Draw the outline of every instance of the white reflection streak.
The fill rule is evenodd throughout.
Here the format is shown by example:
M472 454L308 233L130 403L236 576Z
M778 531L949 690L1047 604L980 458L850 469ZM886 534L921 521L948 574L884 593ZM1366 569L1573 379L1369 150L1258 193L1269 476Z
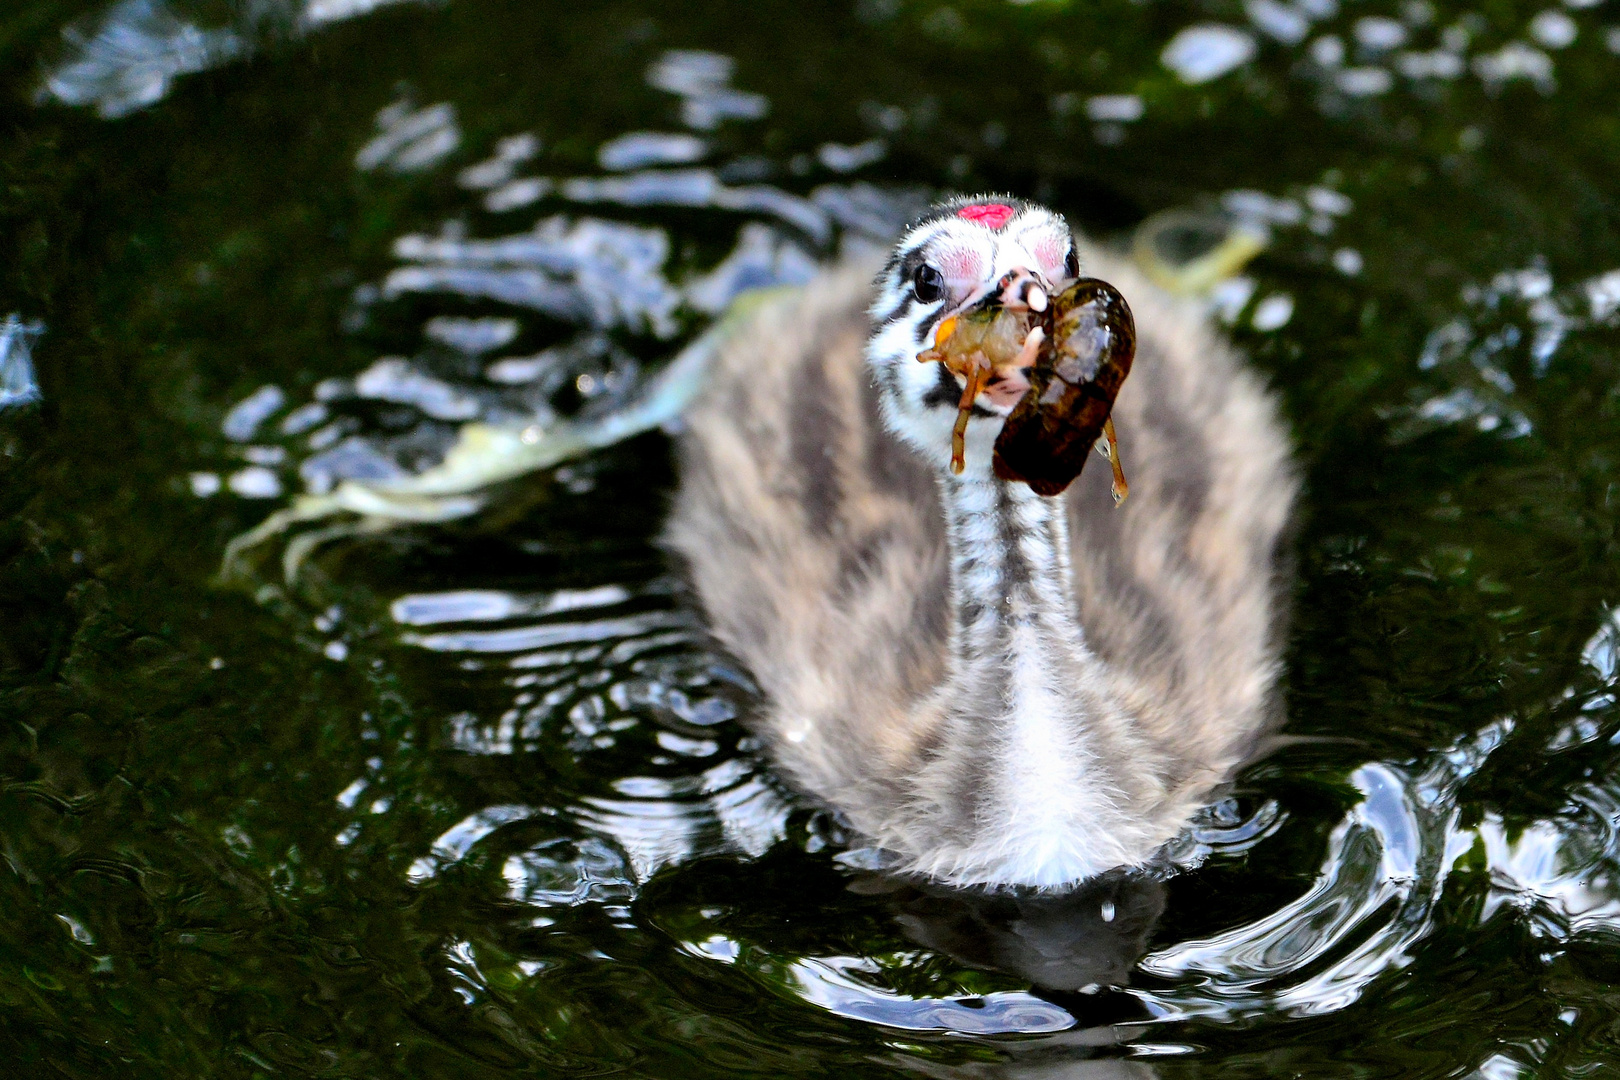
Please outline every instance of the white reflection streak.
M464 621L496 621L513 618L551 615L562 612L616 605L630 599L630 593L619 585L607 585L583 590L562 590L531 596L496 590L460 590L423 594L409 594L394 601L390 608L393 619L402 625L421 626Z
M541 220L532 232L487 240L462 240L411 235L396 241L394 255L413 264L391 271L384 284L385 296L414 292L449 292L492 299L538 310L566 321L584 321L599 329L647 326L663 337L675 333L674 313L682 297L661 273L671 246L664 230L587 218L574 222L558 216Z
M41 396L32 360L32 344L45 330L44 324L38 320L24 323L18 315L10 314L0 324L0 409L37 402Z
M1620 904L1606 875L1591 868L1565 868L1567 835L1555 823L1540 820L1526 827L1512 840L1500 815L1489 813L1473 833L1483 844L1493 886L1481 916L1483 922L1506 902L1525 909L1542 905L1568 921L1572 933L1594 925L1612 925L1620 911ZM1537 929L1545 929L1545 924L1535 924ZM1604 890L1593 886L1610 886Z
M398 101L381 110L375 118L379 133L358 151L355 158L356 167L365 172L386 166L391 172L404 173L427 169L455 150L461 142L454 107L445 102L413 112L405 101Z
M759 857L785 837L789 807L744 758L733 758L709 769L702 775L702 790L711 796L710 804L722 827L728 846L751 857Z
M1620 892L1611 865L1617 804L1614 792L1598 784L1575 796L1576 808L1595 823L1597 835L1578 851L1576 825L1563 819L1533 822L1512 835L1499 814L1488 813L1476 829L1457 829L1456 793L1513 731L1513 719L1505 716L1436 755L1427 771L1410 782L1388 765L1370 765L1351 777L1365 797L1331 835L1325 870L1306 895L1263 920L1210 939L1177 945L1144 959L1143 970L1170 977L1202 976L1196 984L1163 993L1133 992L1163 1021L1201 1015L1226 1020L1280 1010L1297 1016L1327 1013L1353 1004L1376 977L1409 963L1413 948L1427 933L1434 908L1452 866L1481 847L1492 881L1482 920L1507 903L1528 913L1532 931L1559 939L1620 920ZM1613 631L1607 622L1588 644L1584 655L1601 674L1612 658L1603 652ZM1330 958L1342 943L1361 940L1319 973L1292 985L1285 981L1289 973ZM1377 845L1377 872L1370 870L1373 844Z
M431 855L417 858L407 870L407 878L414 883L434 877L441 866L460 860L478 842L504 825L530 818L541 812L534 808L519 804L502 804L484 808L469 816L447 830L432 844Z
M863 982L858 975L881 975L879 965L867 958L836 956L795 960L785 973L797 988L799 997L836 1015L893 1028L918 1031L953 1031L971 1034L1046 1033L1065 1031L1075 1026L1075 1018L1060 1007L1024 992L996 992L977 998L972 1006L950 999L917 998L879 990Z
M598 163L602 168L612 171L622 171L655 165L691 163L705 157L709 148L706 140L684 133L638 131L619 136L602 145L598 151Z
M720 314L741 292L769 286L806 284L819 269L813 258L801 248L781 236L776 230L757 222L749 222L741 228L735 249L710 271L688 282L685 287L687 302L696 309L709 314Z
M1620 607L1608 612L1602 626L1588 641L1583 649L1582 660L1593 669L1599 679L1606 683L1613 682L1620 669Z
M1218 78L1252 59L1257 51L1257 44L1251 35L1230 26L1211 23L1188 27L1179 32L1165 47L1161 55L1161 62L1177 74L1183 82L1196 85Z
M162 100L176 76L207 70L250 52L250 45L231 29L205 29L176 17L161 0L125 0L110 7L94 33L87 35L72 27L63 31L71 55L49 72L38 94L42 98L53 97L64 105L95 105L99 115L107 120L121 117Z
M696 852L701 817L692 804L675 800L672 788L663 797L626 800L592 797L584 800L577 820L596 831L611 837L629 858L636 882L646 882L660 867L687 862Z
M809 201L768 185L729 186L722 184L711 169L681 169L677 170L644 170L611 177L581 177L562 181L560 194L571 201L591 203L605 202L634 207L663 206L713 207L736 211L766 213L802 230L821 244L830 238L831 225L826 213Z
M68 54L47 73L37 96L72 106L95 105L98 115L107 119L120 118L164 99L176 77L209 70L254 54L264 24L274 22L276 8L265 4L245 4L232 26L204 28L175 14L164 0L122 0L107 7L92 33L71 25L63 30ZM301 34L405 0L309 0L292 21L293 33Z
M543 843L530 850L509 856L502 868L502 875L507 884L507 895L513 900L536 906L575 905L591 901L604 902L633 896L634 883L621 855L600 838L593 837L580 841L556 840Z
M767 114L770 102L762 95L733 89L729 85L736 63L731 57L712 52L693 50L671 50L664 53L647 71L647 82L656 88L682 97L682 119L688 126L703 130L713 129L726 119L758 119Z
M313 28L367 14L381 7L402 3L409 0L308 0L301 19L302 26Z
M354 382L355 393L361 398L410 405L431 418L449 421L473 420L481 412L477 399L449 383L426 374L401 357L385 357L379 359L356 376Z
M408 633L401 636L404 642L438 652L508 653L551 648L561 645L577 644L629 637L682 624L683 620L674 613L652 612L634 616L585 622L540 624L489 631L468 630L423 634Z

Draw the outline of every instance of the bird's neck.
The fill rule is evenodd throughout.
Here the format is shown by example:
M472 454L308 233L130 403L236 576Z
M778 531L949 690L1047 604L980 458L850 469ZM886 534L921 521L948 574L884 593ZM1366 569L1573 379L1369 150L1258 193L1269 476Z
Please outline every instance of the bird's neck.
M942 875L1050 886L1079 880L1134 860L1131 844L1140 840L1140 811L1154 796L1150 759L1133 719L1117 698L1114 673L1086 643L1077 619L1064 500L1039 497L1020 484L946 475L943 485L951 560L952 625L947 674L936 701L942 711L941 748L927 796L941 806L972 807L960 818L976 839L965 851L953 851Z
M1005 669L1029 631L1045 646L1086 653L1075 616L1065 499L1039 497L1022 484L1005 482L988 475L945 475L942 486L950 554L952 625L950 654L957 659L959 676L985 662Z

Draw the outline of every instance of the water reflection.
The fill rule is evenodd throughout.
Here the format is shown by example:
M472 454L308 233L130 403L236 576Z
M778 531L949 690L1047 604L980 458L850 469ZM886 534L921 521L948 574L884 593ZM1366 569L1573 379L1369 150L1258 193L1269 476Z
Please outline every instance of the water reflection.
M1356 1000L1375 977L1408 961L1408 950L1427 932L1427 916L1444 878L1434 843L1444 835L1445 820L1414 804L1405 778L1387 766L1365 766L1351 777L1363 800L1332 833L1322 875L1303 896L1262 919L1208 939L1186 942L1153 953L1141 963L1144 971L1179 982L1181 988L1168 994L1144 993L1144 999L1162 1015L1234 1017L1265 1010L1303 1016L1342 1009Z
M875 990L868 981L882 973L882 967L871 958L843 957L800 959L789 964L783 974L800 999L838 1016L900 1030L953 1032L969 1035L1026 1035L1063 1031L1075 1026L1074 1018L1064 1009L1032 995L1014 991L994 992L964 1000L918 998Z
M14 312L0 322L0 410L30 404L40 400L41 393L35 373L32 357L33 344L45 331L44 323L37 321L25 322Z
M606 883L632 891L663 867L709 854L761 855L785 835L788 805L741 747L730 722L743 692L719 660L705 655L690 614L669 608L669 584L657 581L634 589L616 583L530 595L489 589L407 594L389 606L403 644L453 660L462 680L475 674L511 704L495 718L469 711L448 718L448 744L464 754L615 755L611 771L581 785L558 784L543 806L510 805L481 808L446 830L411 868L411 879L424 882L476 850L500 850L503 836L528 837L542 824L543 839L507 856L503 871L513 899L548 904L565 893L573 904L599 898Z
M461 138L453 106L444 102L414 110L407 98L393 103L376 114L375 123L378 133L360 148L355 157L355 167L363 172L383 169L396 173L410 173L430 169L458 148Z
M707 144L693 136L637 131L603 143L597 156L610 175L559 179L514 174L542 149L536 137L522 132L495 140L493 156L459 170L458 187L486 193L485 209L508 211L549 196L579 204L612 203L631 208L678 206L745 216L729 255L671 281L672 239L664 227L562 213L541 218L529 232L479 239L469 237L464 217L445 222L436 234L410 233L395 240L392 253L402 262L378 283L358 286L344 327L353 334L367 330L380 306L412 297L443 297L455 304L500 305L512 315L433 314L421 327L428 346L414 356L382 356L352 378L328 378L279 422L277 443L245 447L254 464L229 477L228 490L248 499L278 497L294 470L306 494L232 545L226 562L239 570L239 556L297 526L337 516L339 522L294 536L282 555L289 581L310 552L333 539L383 530L398 521L446 521L484 508L492 484L675 421L719 337L704 334L648 381L630 346L638 338L669 340L718 315L745 291L808 282L835 238L845 255L884 244L923 201L916 189L883 189L866 183L824 184L801 196L767 184L728 185L713 169L634 169L639 162L702 156ZM403 173L437 168L460 144L454 109L447 102L416 110L403 98L377 114L377 133L356 155L356 168ZM716 53L666 52L647 71L650 84L704 104L696 118L743 118L755 97L727 89L732 63ZM238 404L226 418L227 436L245 442L287 403L281 388L268 386ZM576 327L572 337L530 354L502 355L507 348L555 336L550 323ZM849 172L882 155L869 146L858 161L835 148L825 155L834 171ZM192 479L193 491L211 495L218 486ZM415 414L372 408L367 402L409 407Z
M681 118L688 126L701 130L711 130L726 120L757 120L769 113L769 102L763 95L733 89L730 85L736 62L729 56L701 50L671 50L663 55L646 73L648 84L681 97Z
M1482 919L1506 905L1576 934L1614 918L1607 877L1570 867L1568 826L1555 821L1511 829L1491 811L1473 828L1458 826L1457 794L1512 728L1506 721L1461 740L1419 768L1369 762L1349 776L1359 799L1327 836L1317 879L1294 900L1218 933L1144 950L1165 904L1165 885L1152 879L1112 880L1065 898L962 897L910 883L884 890L891 919L919 951L880 954L780 950L724 931L679 937L689 954L738 970L830 1015L901 1031L1071 1036L1005 1062L1006 1070L1058 1075L1125 1065L1074 1060L1074 1050L1130 1042L1143 1052L1173 1055L1185 1048L1155 1034L1174 1025L1272 1016L1325 1017L1352 1008L1382 979L1414 962L1451 873L1479 852L1494 884ZM401 596L391 607L402 643L493 679L509 705L468 709L446 717L447 744L463 754L582 760L594 776L560 783L543 802L484 805L451 824L410 867L408 879L424 887L459 868L498 867L503 899L542 911L600 904L622 923L651 882L711 855L760 859L793 834L791 807L730 724L738 699L713 693L724 661L704 656L696 626L660 592L612 583L533 594L466 588ZM431 354L383 358L314 403L335 408L351 398L410 406L428 420L548 424L569 409L556 396L570 390L606 414L642 377L623 334L673 340L750 288L807 280L837 238L875 243L892 231L906 198L870 185L825 184L803 195L696 166L711 150L699 136L639 131L600 144L601 176L519 175L541 148L533 136L509 135L457 179L500 214L546 199L640 211L675 206L744 216L730 254L696 273L670 271L674 241L665 226L560 213L539 219L533 231L474 239L460 221L395 241L400 266L355 299L361 315L407 296L500 304L501 315L432 315L422 334L477 366L456 368ZM1335 172L1277 194L1241 187L1212 198L1223 234L1258 237L1243 255L1193 286L1227 322L1270 334L1290 324L1296 300L1233 272L1277 234L1329 238L1349 222L1356 204ZM647 79L682 97L684 122L701 129L764 112L763 99L729 88L733 67L709 54L665 54ZM1587 326L1535 265L1462 295L1487 320L1508 305L1524 305L1532 330L1525 342L1543 370L1566 336ZM1024 988L952 993L917 974L937 956L1057 992L1109 989L1137 1004L1125 1027L1090 1028L1067 1007ZM1284 828L1287 816L1268 801L1248 817L1216 815L1187 836L1175 857L1182 868L1237 858ZM1519 346L1512 334L1481 339L1471 322L1433 334L1419 367L1482 382L1507 400L1517 389L1489 360L1492 350ZM339 480L403 476L398 448L353 426L341 441L299 466L310 491ZM1339 70L1334 86L1352 98L1389 90L1385 62L1416 71L1401 23L1361 20L1351 27L1362 67ZM449 143L453 112L401 112L375 160ZM823 144L820 164L835 172L880 159L887 145ZM573 340L532 353L530 312L579 328ZM1595 326L1607 294L1602 276L1580 287ZM1345 277L1362 272L1360 252L1340 246L1330 264ZM1097 122L1125 122L1127 106L1104 104L1087 112ZM1417 420L1458 420L1430 402L1414 407ZM1165 985L1129 987L1136 969ZM501 398L501 387L526 387L526 396ZM1191 265L1198 252L1166 255Z
M1430 331L1417 362L1418 369L1444 377L1452 387L1415 405L1399 436L1411 438L1436 424L1472 423L1479 431L1514 439L1529 434L1534 425L1517 379L1545 379L1565 339L1613 327L1620 294L1620 270L1597 275L1571 288L1559 289L1543 258L1537 257L1529 266L1498 272L1484 285L1470 283L1460 290L1465 312Z
M1062 896L963 893L914 882L895 882L873 877L855 882L851 888L869 894L885 892L896 921L908 938L975 968L1005 972L1050 990L1094 992L1101 987L1126 987L1166 904L1165 884L1151 876L1109 875Z
M233 6L235 18L223 25L213 23L218 9L202 0L116 0L97 18L63 28L66 54L46 76L39 96L75 106L93 105L103 118L116 119L152 105L167 95L176 77L205 71L251 55L265 37L295 36L405 0L273 0Z
M648 884L712 855L760 859L790 837L792 809L731 724L740 702L720 661L703 656L681 613L667 609L667 593L657 582L637 589L616 583L536 594L476 588L406 594L389 606L404 644L452 660L463 673L494 679L512 703L498 718L471 713L449 718L450 746L476 755L615 755L595 768L596 781L563 781L548 791L546 803L484 805L445 829L410 867L409 880L424 886L456 866L497 866L506 900L542 911L593 903L616 909L636 901ZM1036 987L1085 995L1126 986L1165 903L1165 886L1153 877L1114 876L1064 896L972 894L857 871L848 887L880 904L886 919L920 951L872 957L819 951L790 955L705 919L677 935L691 954L743 971L791 998L836 1016L900 1030L1027 1035L1081 1030L1069 1007L1013 987L927 993L929 957L947 957L971 969L1001 972ZM1223 803L1187 837L1180 855L1185 863L1237 855L1275 832L1282 819L1274 803L1245 818ZM824 850L823 832L812 831L805 850Z
M1351 1046L1403 1041L1413 1002L1476 1023L1432 1071L1510 1076L1613 1059L1606 962L1593 961L1620 919L1620 793L1613 776L1616 630L1610 617L1588 642L1556 634L1611 602L1602 570L1607 465L1583 464L1574 484L1511 472L1604 456L1602 434L1548 447L1549 398L1604 401L1620 285L1600 242L1513 229L1525 250L1494 246L1459 224L1467 254L1403 220L1468 216L1425 194L1411 173L1504 168L1505 130L1615 61L1603 13L1257 0L1221 13L1118 8L1119 41L1085 52L1056 22L1027 56L988 51L1000 29L1060 5L861 5L890 46L927 42L928 67L905 69L904 48L888 47L881 77L840 91L812 124L719 51L660 50L699 40L752 57L760 43L714 34L666 34L613 77L673 95L577 130L556 115L485 115L468 83L389 101L394 73L368 91L363 113L318 115L343 133L320 185L357 183L362 205L319 220L334 236L380 221L381 247L359 273L320 266L353 301L310 333L277 346L304 364L234 382L214 371L204 396L219 433L174 458L153 457L196 496L273 501L287 492L334 501L357 531L506 505L490 485L515 473L384 501L474 440L515 453L578 425L624 423L599 442L677 420L641 395L745 291L806 280L829 258L883 245L918 200L917 185L1043 183L1119 228L1132 215L1172 204L1178 270L1196 262L1200 230L1255 238L1243 257L1175 287L1202 296L1289 395L1319 469L1322 560L1302 601L1310 618L1337 624L1297 648L1300 725L1337 724L1347 699L1365 743L1264 765L1240 801L1219 805L1173 851L1163 875L1064 898L957 896L911 883L862 892L835 828L776 788L737 721L753 699L745 679L707 645L640 524L601 519L641 498L611 487L614 470L657 467L657 451L554 471L496 571L487 532L422 531L336 551L320 571L258 595L291 614L317 718L251 717L271 743L233 746L241 768L213 789L219 761L137 756L165 830L197 828L209 869L189 878L183 904L166 900L166 874L191 852L138 872L126 820L111 829L116 856L71 865L148 882L140 901L176 924L207 923L209 906L270 918L254 881L302 922L370 925L369 985L418 980L420 955L448 974L456 1009L421 1021L437 1042L500 1040L506 1074L541 1061L561 1074L623 1067L669 1042L652 1075L739 1046L737 1070L884 1066L925 1075L1147 1076L1151 1067L1117 1054L1325 1071ZM216 6L121 0L73 33L45 77L51 100L128 115L184 87L184 76L379 7L379 0ZM71 627L27 636L62 645L62 682L15 700L31 739L67 747L43 779L5 779L5 792L45 804L57 787L77 791L79 746L63 718L125 715L95 581L73 579ZM123 937L113 903L72 893L51 938L99 950L28 969L26 995L56 994L94 963L96 980L153 954L145 906ZM319 1034L253 1033L240 1041L266 1060L313 1072L387 1067L332 1060ZM955 82L991 100L952 40L1028 75L1033 96L982 107L950 93ZM201 745L238 725L154 706L151 739ZM1491 492L1467 507L1440 499L1418 458ZM1377 659L1376 636L1465 638L1455 665L1415 644ZM261 640L238 655L215 626L192 632L228 656L198 679L260 663ZM61 857L8 835L7 859L41 882ZM284 947L246 944L263 928L236 924L242 972ZM240 529L242 506L160 509ZM1309 154L1289 142L1314 116L1341 119ZM332 987L258 983L316 1011ZM55 493L85 519L108 520L106 497ZM123 667L144 673L169 629L139 640ZM1240 131L1232 99L1265 105L1266 124ZM286 279L254 280L278 305L296 295ZM1551 201L1527 186L1502 193L1515 208ZM726 886L679 910L668 891ZM1348 479L1364 470L1382 484L1375 498ZM383 908L421 922L367 924Z
M577 214L543 215L528 232L469 236L468 215L392 244L399 262L377 285L361 285L347 328L368 326L386 305L414 297L429 303L422 351L377 359L350 379L328 378L311 401L282 414L289 402L270 386L241 403L226 420L243 443L279 414L286 468L316 497L342 484L387 484L420 475L446 461L454 425L501 425L525 436L571 414L613 416L643 381L633 337L670 341L725 309L741 292L807 280L838 239L846 247L887 241L916 199L868 184L823 184L802 195L697 165L711 150L707 139L681 133L634 131L602 142L595 156L605 175L560 177L539 174L540 139L524 132L496 139L484 158L454 174L459 187L501 215L546 199L637 211L674 206L742 217L731 252L702 270L670 269L675 245L667 226ZM480 690L444 720L447 746L457 753L547 761L555 783L543 799L472 807L446 826L406 871L419 887L464 869L498 867L505 900L540 909L632 902L661 873L719 854L757 859L791 833L791 808L729 721L748 705L721 659L707 654L690 612L671 602L669 584L614 583L532 593L465 587L399 596L390 606L398 643L441 660ZM1464 772L1414 778L1391 765L1367 764L1350 778L1362 798L1329 837L1318 881L1293 901L1261 918L1201 939L1160 947L1140 962L1171 989L1131 989L1156 1023L1277 1013L1318 1016L1347 1008L1382 974L1408 963L1445 880L1454 791ZM710 933L690 949L773 980L795 998L841 1017L912 1030L990 1033L1075 1031L1069 1010L1022 990L931 996L897 988L923 955L946 956L1046 988L1073 992L1128 984L1164 903L1164 885L1150 879L1108 880L1066 898L961 897L915 885L894 886L890 917L922 951L892 962L833 951L790 956ZM1233 275L1275 232L1330 237L1355 206L1338 177L1273 193L1230 189L1216 198L1222 236L1256 238L1214 271L1183 281L1200 252L1172 250L1157 255L1189 292L1216 290L1210 302L1228 321L1275 333L1291 321L1295 299ZM356 168L401 173L447 168L461 144L454 106L395 102L376 117L376 134L357 153ZM647 72L647 82L682 99L682 122L703 131L765 115L769 103L731 86L735 66L719 53L667 52ZM1249 816L1218 806L1173 852L1173 866L1237 858L1284 826L1275 802ZM1249 39L1210 27L1184 33L1165 58L1191 83L1219 78L1254 51ZM833 172L851 171L882 158L888 143L822 144L819 162ZM1097 123L1135 122L1141 102L1087 102ZM536 315L574 334L535 353ZM369 412L375 405L402 406L415 415Z
M1557 63L1552 54L1586 46L1613 51L1614 29L1591 26L1586 4L1542 10L1504 35L1497 21L1470 10L1446 23L1429 3L1402 4L1397 16L1343 12L1336 0L1251 0L1242 7L1249 26L1200 21L1178 28L1154 57L1186 87L1198 88L1228 77L1250 65L1269 63L1273 49L1293 60L1292 76L1312 81L1321 91L1319 107L1330 115L1342 114L1360 101L1385 96L1403 86L1420 98L1433 97L1432 88L1472 75L1489 94L1510 84L1524 81L1546 96L1557 90ZM161 101L177 77L203 71L252 54L264 39L296 37L404 0L268 0L243 7L223 25L202 0L117 0L96 20L64 29L66 53L46 76L39 95L71 105L94 105L104 117L116 118ZM665 53L646 71L647 84L680 98L680 117L686 126L706 133L726 122L758 121L771 112L766 96L731 86L736 61L720 52L679 48ZM1099 142L1113 145L1125 137L1122 125L1141 118L1142 97L1122 92L1148 71L1137 71L1120 80L1121 94L1091 95L1087 108ZM704 144L700 141L625 143L626 162L673 163L697 160ZM853 158L835 144L824 145L823 164L838 172L881 157L882 149L868 142ZM956 38L965 28L961 14L944 6L930 16L934 37ZM545 182L531 179L507 201L492 194L493 209L526 204L523 196ZM635 168L619 162L618 149L604 147L603 168Z
M162 100L175 77L205 70L243 55L249 48L240 36L230 28L204 29L174 14L163 0L121 0L108 9L98 28L88 32L70 26L63 31L71 55L48 75L41 92L67 105L95 105L100 116L115 119Z
M395 255L409 264L390 273L383 285L383 297L413 292L448 292L472 299L485 298L535 310L566 322L582 322L601 330L623 325L669 338L675 331L674 313L681 297L661 273L669 254L668 236L662 230L591 219L576 221L557 216L541 220L530 233L481 241L411 235L396 241Z

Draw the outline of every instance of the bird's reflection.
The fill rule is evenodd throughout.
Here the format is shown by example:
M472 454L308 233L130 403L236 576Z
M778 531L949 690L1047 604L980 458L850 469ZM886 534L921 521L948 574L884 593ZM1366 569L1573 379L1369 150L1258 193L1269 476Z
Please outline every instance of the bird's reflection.
M969 891L872 874L854 880L850 890L868 895L886 895L897 923L909 939L973 967L1012 974L1048 991L1076 991L1128 985L1129 977L1165 907L1165 886L1156 879L1123 873L1106 875L1062 895Z
M1101 876L1064 895L955 889L914 878L867 872L848 882L850 891L882 899L902 933L915 943L973 968L1009 974L1032 983L1030 998L1059 1002L1079 1022L1072 1026L998 1044L999 1059L950 1064L920 1059L905 1060L906 1068L942 1080L1025 1078L1029 1080L1151 1080L1158 1074L1149 1064L1123 1056L1133 1033L1127 1022L1143 1016L1116 1014L1124 996L1098 993L1126 986L1166 906L1166 886L1155 878L1120 872Z
M1164 910L1167 890L1161 881L1139 875L1107 874L1063 895L971 892L875 875L858 878L850 887L865 894L885 894L895 921L908 938L974 968L994 970L1028 980L1036 991L1054 992L1069 1005L1073 994L1125 986ZM915 1065L925 1075L947 1080L1149 1080L1158 1075L1149 1063L1119 1057L1131 1034L1128 1028L1094 1019L1072 1029L1002 1044L1000 1060L968 1063Z

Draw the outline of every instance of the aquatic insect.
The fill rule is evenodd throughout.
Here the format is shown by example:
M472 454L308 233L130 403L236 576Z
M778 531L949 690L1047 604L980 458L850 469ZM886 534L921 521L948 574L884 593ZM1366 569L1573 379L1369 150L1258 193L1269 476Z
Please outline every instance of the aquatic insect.
M1004 282L985 301L961 314L943 319L936 329L933 347L918 354L919 362L938 362L965 381L952 434L951 470L959 475L965 467L965 436L967 425L979 395L994 382L1014 381L1016 390L1028 390L1028 371L1036 365L1047 333L1025 289L1025 299L1015 305L1003 302L1001 297L1011 283ZM1036 292L1033 298L1042 310L1049 308L1043 292Z
M1136 334L1131 310L1118 290L1102 280L1083 278L1049 298L1038 283L1008 278L968 311L940 321L932 347L918 354L918 361L941 363L965 382L952 435L951 468L960 475L965 466L965 430L978 396L996 380L1018 380L1029 387L1007 419L994 445L994 471L1001 479L1026 482L1038 495L1057 496L1080 474L1090 450L1101 436L1114 471L1113 495L1117 506L1128 494L1110 413L1134 358Z
M1089 452L1101 434L1106 439L1104 452L1113 466L1113 497L1117 506L1128 494L1111 417L1112 406L1134 360L1136 335L1132 314L1122 295L1105 281L1083 278L1053 298L1051 306L1053 327L1030 377L1032 387L1008 418L995 444L993 466L999 478L1025 481L1038 495L1059 495L1081 472Z

